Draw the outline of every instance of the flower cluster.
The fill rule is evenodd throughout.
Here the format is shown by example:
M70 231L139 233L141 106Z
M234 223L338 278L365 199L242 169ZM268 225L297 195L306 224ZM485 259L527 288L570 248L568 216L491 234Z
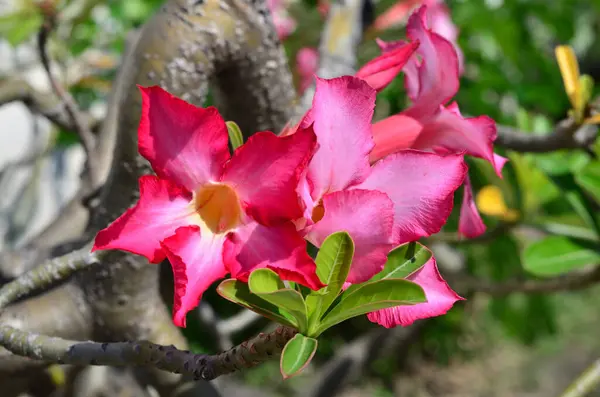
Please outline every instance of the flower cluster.
M344 287L365 282L383 270L390 251L398 246L439 232L452 210L454 193L466 181L465 153L489 160L499 173L504 160L491 152L496 127L490 118L462 118L456 104L444 105L458 90L458 60L452 44L426 27L425 6L410 17L408 27L409 43L380 43L383 53L353 76L317 80L312 106L298 124L285 129L280 135L259 131L229 155L227 126L215 108L196 108L158 87L140 88L144 104L139 129L139 153L149 161L157 175L139 178L140 198L137 204L97 235L94 249L119 249L145 256L153 264L169 258L175 279L174 323L185 327L185 315L194 308L210 285L227 275L247 283L251 271L265 267L274 271L282 278L316 290L325 286L316 274L315 262L307 253L307 241L318 247L333 233L345 231L355 244L354 258ZM386 327L410 324L416 320L446 313L460 297L443 281L433 257L406 278L422 287L427 302L378 310L367 315L370 320ZM407 88L413 103L409 109L373 125L376 92L386 86L401 70L405 71ZM478 216L470 195L465 193L464 216ZM461 220L465 235L470 233Z

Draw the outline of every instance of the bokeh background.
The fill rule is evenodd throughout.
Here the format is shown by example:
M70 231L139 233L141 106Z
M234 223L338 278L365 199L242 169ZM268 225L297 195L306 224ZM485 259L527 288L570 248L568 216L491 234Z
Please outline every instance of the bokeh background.
M276 361L236 374L236 382L259 395L303 395L316 386L316 379L335 375L325 372L341 357L356 357L362 364L352 371L350 385L338 394L345 396L557 396L583 370L600 356L600 286L585 290L540 295L517 293L493 297L480 293L469 293L445 316L384 333L364 318L355 318L327 332L320 341L317 358L302 375L283 382ZM459 32L458 43L464 54L465 70L456 99L465 115L491 115L499 124L512 126L530 134L548 134L567 113L569 104L554 55L555 45L571 44L579 59L581 71L600 81L600 0L455 0L446 2ZM576 270L599 261L600 147L588 152L566 150L545 154L521 154L497 150L510 159L501 181L486 162L468 159L475 192L490 184L499 187L507 207L519 213L517 224L506 227L501 217L483 216L491 236L472 242L456 238L457 210L441 233L424 241L436 254L442 271L451 281L464 279L497 282L535 277L527 270L560 256L557 264L549 264L548 276ZM5 83L13 77L24 79L37 90L50 92L50 86L38 60L34 36L43 20L35 0L3 0L0 4L0 208L0 250L19 247L44 227L75 193L84 156L75 134L59 130L18 103L4 103ZM56 73L65 81L80 106L99 120L103 117L112 82L123 52L126 32L141 25L163 1L159 0L55 0L66 22L59 25L50 46ZM189 319L185 332L195 351L215 353L223 343L238 343L266 327L268 322L259 319L232 335L228 342L218 340L210 318L237 319L238 307L223 300L213 290L207 293L196 317ZM324 21L315 2L297 0L288 7L299 26L284 43L293 70L298 49L317 46ZM407 103L401 77L378 96L376 118L403 110ZM361 64L379 54L373 37L395 40L405 37L402 26L367 36L358 53ZM376 16L391 7L396 0L380 0L375 4ZM600 390L589 395L600 397Z

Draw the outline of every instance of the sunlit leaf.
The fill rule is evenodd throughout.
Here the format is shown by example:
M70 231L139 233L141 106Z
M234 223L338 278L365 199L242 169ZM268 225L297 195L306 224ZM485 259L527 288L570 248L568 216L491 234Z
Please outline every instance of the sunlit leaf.
M280 363L280 370L284 380L300 373L311 361L317 349L318 343L316 339L310 338L301 334L297 334L289 341L288 341L282 352Z
M310 322L311 326L316 323L331 305L339 294L348 275L352 262L354 251L354 244L349 234L345 232L337 232L327 237L321 246L316 258L317 275L322 283L327 286L318 291L311 291L306 298L306 302L309 312Z
M254 270L249 277L248 284L250 291L266 301L284 310L293 316L297 323L297 327L300 332L304 332L308 330L308 322L306 305L302 296L298 291L286 287L276 273L268 268Z
M561 236L550 236L530 244L525 250L523 256L523 266L530 273L541 276L552 276L566 273L574 269L580 268L587 265L600 263L600 252L597 244L593 243L579 241Z
M253 311L261 315L281 324L295 328L299 325L290 314L286 313L278 307L262 299L250 291L247 284L238 280L232 279L228 279L221 282L217 288L218 294L230 301Z
M358 288L350 292L346 291L343 293L340 300L323 319L319 325L315 333L311 336L316 337L329 328L337 324L350 318L382 309L403 305L412 305L426 302L425 294L422 288L415 283L402 279L389 278L361 284Z

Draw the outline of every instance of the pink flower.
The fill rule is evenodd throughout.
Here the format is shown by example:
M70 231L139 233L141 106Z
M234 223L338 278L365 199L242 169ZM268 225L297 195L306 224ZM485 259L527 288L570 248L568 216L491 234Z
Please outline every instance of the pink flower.
M421 59L413 56L404 67L406 89L412 102L411 106L400 114L393 115L374 124L373 131L375 145L370 158L374 162L392 153L409 148L431 151L442 154L453 153L464 153L487 160L493 165L497 174L501 177L501 170L507 159L493 153L493 143L496 138L496 125L490 117L463 118L456 103L446 104L456 93L459 87L458 60L456 51L450 42L426 26L427 6L422 6L409 19L407 27L408 35L411 40L420 42L417 52ZM485 231L469 190L464 196L470 197L470 203L461 212L460 232L465 236L474 237ZM376 59L384 59L386 54L406 45L402 42L387 43L378 41L384 54Z
M364 80L373 88L380 91L392 82L409 61L419 46L419 40L397 46L385 52L380 56L368 62L362 67L358 71L355 76Z
M136 204L96 236L94 250L119 249L145 256L153 264L169 258L175 278L174 323L185 328L185 315L197 305L203 293L212 283L229 274L245 282L253 269L267 267L277 271L282 278L298 282L315 289L322 287L313 262L306 252L306 244L291 222L303 213L296 190L298 182L315 148L315 134L309 129L281 139L270 132L260 132L254 135L230 157L228 149L228 135L225 123L214 107L198 108L157 87L140 88L143 101L142 114L138 132L140 154L149 161L157 176L142 176L139 181L140 199Z
M280 40L284 40L291 34L295 31L297 25L295 19L290 16L289 15L283 2L283 0L267 0L267 5L272 14L273 22Z
M393 327L399 324L404 326L412 324L416 320L442 315L447 313L457 300L465 300L455 293L442 278L437 268L435 258L433 257L420 268L405 278L419 285L423 288L426 296L427 302L418 304L411 306L402 306L379 310L368 314L367 316L370 321L380 324L387 328Z
M312 106L291 136L312 129L317 136L318 147L299 186L299 191L306 207L303 218L296 221L296 225L312 244L320 246L329 234L343 230L349 233L355 244L355 255L347 283L362 283L383 269L389 251L397 245L437 233L445 223L452 209L454 192L463 182L466 172L463 156L459 154L441 155L412 150L406 150L390 155L371 166L369 156L374 147L371 122L375 103L376 91L364 81L355 77L345 76L329 80L317 78L316 90ZM370 319L386 326L401 324L408 325L418 318L430 317L446 312L458 298L443 281L433 278L435 261L422 271L423 279L429 280L423 286L431 289L435 301L438 293L446 299L443 304L433 301L419 305L420 309L411 308L410 315L396 315L397 323L374 314ZM406 307L398 307L390 310L403 314Z
M412 10L419 5L424 5L428 7L428 23L432 31L438 34L452 43L458 55L460 74L462 74L463 66L463 55L457 41L459 30L454 24L451 19L449 10L443 0L400 0L376 19L373 25L374 29L379 31L391 28L402 23Z
M304 47L297 52L296 59L296 67L300 80L299 94L302 94L312 83L318 67L318 51L313 48Z

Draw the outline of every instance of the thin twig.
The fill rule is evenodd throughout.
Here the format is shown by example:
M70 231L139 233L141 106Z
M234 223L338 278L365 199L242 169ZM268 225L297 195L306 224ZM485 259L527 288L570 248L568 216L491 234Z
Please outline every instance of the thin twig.
M65 108L64 104L57 100L55 96L49 93L38 92L24 80L17 77L0 80L0 106L12 102L18 101L22 102L28 107L31 112L41 115L60 128L69 131L75 131L76 128ZM99 121L94 119L90 116L86 115L85 119L86 125L90 125L92 129L99 127Z
M581 374L561 395L560 397L583 397L587 395L591 392L597 387L600 382L600 359L598 359Z
M600 283L600 265L592 270L580 273L571 274L547 279L530 280L514 280L503 282L491 282L473 277L465 277L461 276L459 279L449 282L461 292L471 291L484 293L493 296L502 296L514 293L551 293L565 291L570 291L584 289Z
M64 364L152 367L171 372L191 376L195 379L212 380L220 376L245 368L249 368L279 356L286 343L295 335L296 330L286 327L280 327L268 334L262 333L225 352L215 355L200 355L187 351L179 350L173 346L164 346L145 341L110 343L82 342L35 334L3 325L0 329L0 344L14 354L40 360Z
M44 67L53 91L59 97L63 103L66 111L69 116L86 154L86 172L92 186L97 186L98 181L95 151L96 140L88 124L84 121L79 108L70 94L53 76L47 51L47 45L48 37L53 27L53 20L46 20L42 25L38 34L38 49L43 67Z
M107 251L90 252L91 243L82 248L71 252L65 255L51 259L0 288L0 310L16 300L37 290L49 287L57 283L66 279L76 272L87 267L98 263L102 256L106 255Z
M578 125L571 119L567 119L560 122L550 134L542 135L532 134L520 131L512 127L498 125L497 137L495 144L504 148L519 152L544 153L564 149L584 149L596 140L597 128L591 125L586 125L582 126Z

